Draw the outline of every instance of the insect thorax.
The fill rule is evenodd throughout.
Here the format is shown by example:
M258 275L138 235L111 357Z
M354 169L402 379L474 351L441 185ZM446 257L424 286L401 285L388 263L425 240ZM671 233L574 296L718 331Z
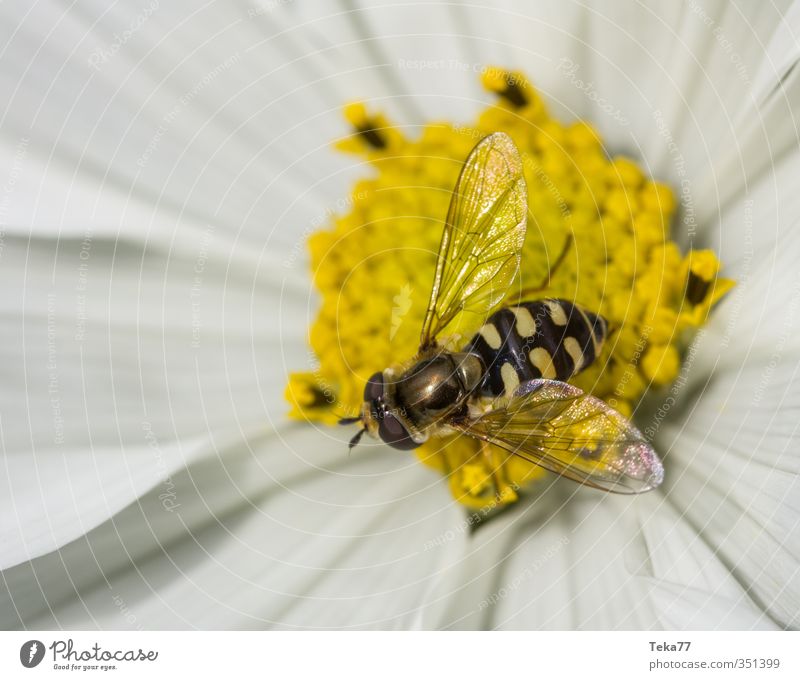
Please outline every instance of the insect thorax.
M485 373L485 368L478 357L473 354L442 352L433 352L421 358L398 379L394 393L395 402L417 428L422 429L446 416L452 416L464 405L466 400L482 383Z

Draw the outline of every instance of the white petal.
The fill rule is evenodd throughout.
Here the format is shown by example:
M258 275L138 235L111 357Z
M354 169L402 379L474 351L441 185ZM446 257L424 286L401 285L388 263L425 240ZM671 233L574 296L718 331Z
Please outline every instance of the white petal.
M445 573L426 613L426 626L454 628L548 629L747 629L771 627L771 623L750 600L746 592L728 575L727 569L658 491L632 499L582 490L560 481L540 497L478 530L461 563Z
M640 426L650 435L656 434L657 449L666 455L666 487L669 498L684 511L687 521L698 531L765 611L782 626L796 626L800 602L800 505L794 500L800 488L800 457L797 444L800 439L800 351L795 340L800 332L800 279L796 268L800 252L800 232L785 228L773 251L743 258L736 269L741 281L718 309L689 352L678 385L662 395L652 395L652 417L643 416Z
M386 104L405 124L446 117L458 121L470 120L481 103L493 100L475 84L481 71L496 64L523 69L540 89L559 118L586 117L601 129L611 154L626 153L640 159L649 173L676 186L685 210L676 236L685 245L697 234L709 241L719 208L768 171L771 164L798 145L792 113L794 100L800 95L800 77L790 68L799 55L790 39L800 14L787 0L767 8L732 8L721 2L695 3L691 8L665 3L639 3L621 6L564 2L522 3L507 7L433 6L422 12L411 6L362 5L346 14L332 13L332 32L344 38L338 57L353 68L369 69L364 56L369 54L382 82L376 99L382 103L389 88ZM310 22L304 40L319 42L320 15L304 8L301 16Z
M797 350L796 343L792 341L800 331L800 314L797 310L800 287L797 264L800 253L800 230L784 228L773 247L756 252L745 242L743 257L732 266L731 275L737 283L735 287L714 311L709 322L698 338L691 365L684 370L689 381L702 382L716 365L720 371L734 372L743 364L763 367L774 353L780 354L784 366L789 365ZM756 232L760 227L750 225Z
M242 249L261 249L269 236L288 247L336 200L347 193L348 182L341 172L342 164L328 145L346 129L337 111L342 99L330 100L330 88L299 65L294 69L279 37L261 31L257 22L245 17L247 9L213 4L198 9L162 3L141 22L146 5L108 8L100 2L76 12L49 1L30 8L4 6L2 25L10 29L0 61L0 82L9 94L1 136L4 164L17 178L2 221L13 231L64 234L81 238L88 228L96 234L154 240L168 245L176 232L187 230L198 240L209 223Z
M689 414L666 423L657 441L661 450L668 450L666 487L668 495L684 513L687 520L720 557L741 584L745 584L754 600L777 622L788 627L797 626L800 607L800 505L796 500L800 491L800 457L797 452L800 416L800 355L797 351L768 358L752 359L739 371L719 372L703 390L701 398L684 405Z
M435 4L426 7L424 12L405 6L370 6L366 4L348 16L348 20L362 35L375 63L381 64L383 76L392 86L390 106L405 118L404 122L419 124L435 119L447 118L451 120L465 122L475 115L481 91L466 45L452 29L454 19L463 13L456 8Z
M302 314L303 287L291 283L295 273L280 266L231 271L210 240L197 242L195 257L145 252L138 246L92 239L61 241L26 241L5 237L2 287L17 293L2 297L0 332L3 375L0 405L4 459L0 483L0 556L5 567L54 549L87 532L190 461L270 428L287 410L281 394L288 366L303 368L308 361L303 348L307 321Z
M716 40L725 47L725 55L739 77L726 79L733 105L727 109L730 123L718 127L716 141L710 147L713 153L708 173L698 177L693 190L697 206L697 219L701 222L715 219L720 206L725 207L765 173L770 174L775 166L781 163L787 154L796 155L798 140L796 113L800 99L800 79L794 67L800 58L796 37L800 28L800 4L794 2L789 6L781 7L780 23L771 21L775 14L768 12L751 17L754 35L742 36L738 41L723 33ZM749 50L759 58L754 64L738 58L743 50ZM736 91L736 80L747 87L745 91ZM718 113L717 108L708 111L708 117ZM715 195L716 201L704 200L709 195Z
M4 4L0 79L9 94L0 141L3 176L15 179L2 204L6 289L25 291L23 299L4 301L2 423L4 458L1 552L8 565L52 550L97 525L155 485L142 503L58 552L5 572L15 607L26 626L188 626L711 627L749 628L770 625L798 625L797 491L795 355L796 290L786 275L774 281L762 271L743 291L742 305L726 302L727 325L713 327L695 365L726 367L679 423L660 428L661 444L675 444L668 460L668 500L688 509L685 521L652 494L640 500L580 494L551 516L535 505L527 526L511 513L467 541L440 484L417 466L359 455L339 471L379 479L354 506L363 479L303 472L312 455L280 457L287 448L265 442L266 467L236 445L280 420L285 367L303 368L306 293L293 254L358 168L336 158L324 146L345 130L335 110L346 100L369 95L412 124L430 117L468 118L487 97L476 88L476 73L399 71L400 58L454 59L472 66L511 55L505 65L524 67L559 112L589 115L607 136L611 149L643 157L655 175L689 187L693 218L709 243L725 239L708 231L721 211L724 225L736 223L737 197L754 185L761 246L779 237L779 272L798 259L790 233L796 220L772 219L772 204L794 214L781 177L793 177L797 142L793 114L800 94L796 41L798 12L710 3L680 14L672 5L621 7L519 3L516 11L433 8L440 31L416 6L325 12L288 2L269 15L217 4L195 10L163 6L95 71L86 64L136 18L137 8L102 5L66 12L56 3L41 2L24 17ZM580 65L582 80L632 121L629 128L601 111L596 98L555 68L565 55ZM193 288L201 247L215 251L202 266L201 347L193 347ZM80 300L81 240L91 234L88 300ZM727 333L729 350L710 349L714 334ZM217 451L221 454L180 475L175 470ZM165 510L173 485L179 490L180 511ZM55 249L29 235L65 236ZM305 450L317 452L310 431L297 435ZM53 342L57 367L54 398L50 361ZM688 387L704 386L698 370ZM280 294L290 287L289 312ZM742 387L754 398L740 402Z
M740 297L754 276L760 276L759 269L773 270L787 266L779 260L787 245L791 248L797 225L800 220L800 199L796 187L796 178L800 169L800 154L792 153L776 159L773 166L748 187L748 191L729 203L722 213L719 229L713 233L708 244L718 252L720 260L726 264L725 275L738 281L737 288L729 297ZM776 278L773 285L782 286L784 282ZM791 273L791 268L782 270Z
M199 463L173 478L176 509L167 513L156 489L106 524L57 552L3 573L10 600L2 604L3 625L52 628L253 628L410 627L439 569L442 552L428 548L444 536L457 554L465 533L456 531L462 515L440 478L410 457L381 446L365 446L348 457L345 438L325 441L327 432L299 426L279 437L272 435L252 448L224 451L219 458Z
M797 57L796 40L798 11L787 2L765 7L736 7L723 2L694 2L690 6L658 3L617 6L599 3L588 13L587 50L582 61L581 84L591 83L592 98L598 101L589 117L605 135L612 152L622 150L642 159L650 172L659 179L668 181L677 189L683 210L675 235L683 245L693 241L696 234L706 240L719 238L713 230L721 206L740 195L743 189L770 170L771 165L798 145L794 116L800 85L790 66ZM621 126L615 112L619 108L631 125Z

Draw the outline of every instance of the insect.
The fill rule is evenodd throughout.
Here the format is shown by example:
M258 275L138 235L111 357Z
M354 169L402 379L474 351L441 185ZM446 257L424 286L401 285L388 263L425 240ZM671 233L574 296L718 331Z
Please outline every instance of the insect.
M658 456L636 427L606 403L565 382L595 361L609 332L606 320L565 299L538 299L503 307L518 272L527 223L527 192L519 152L510 137L497 131L480 141L467 158L453 192L440 245L433 283L417 354L412 359L374 374L366 384L360 417L341 420L342 424L361 422L363 427L349 442L352 449L365 433L403 451L418 447L430 437L457 433L477 439L490 462L492 445L574 481L600 489L622 493L642 493L660 485L664 471ZM461 347L452 345L469 329L471 339Z

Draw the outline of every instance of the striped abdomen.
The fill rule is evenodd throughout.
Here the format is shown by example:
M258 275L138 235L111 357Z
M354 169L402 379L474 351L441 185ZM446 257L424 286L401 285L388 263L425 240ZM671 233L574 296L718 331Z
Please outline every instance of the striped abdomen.
M548 299L520 303L520 306L504 308L494 313L464 349L480 356L488 370L481 393L486 396L498 396L531 379L544 378L565 381L591 364L599 353L607 333L607 323L603 318L569 301L560 299Z

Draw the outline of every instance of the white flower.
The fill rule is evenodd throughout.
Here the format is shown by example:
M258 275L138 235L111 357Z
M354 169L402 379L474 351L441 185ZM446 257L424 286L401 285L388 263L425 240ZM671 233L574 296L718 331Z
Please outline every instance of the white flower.
M144 1L66 10L52 2L0 7L4 37L0 65L6 100L1 128L0 271L2 278L0 540L2 626L38 628L796 628L800 609L799 441L800 219L797 107L800 103L800 4L548 3L512 8L430 4L347 9L283 2L195 5ZM610 147L638 157L653 176L673 183L684 209L676 238L715 248L740 284L719 308L695 348L686 384L658 429L656 446L665 457L667 479L662 489L637 498L617 497L559 482L473 533L439 477L399 452L369 446L346 455L347 432L287 423L282 394L287 371L308 367L306 332L316 306L305 265L305 238L364 171L328 147L346 132L338 114L342 103L367 96L410 125L435 117L465 122L482 103L476 76L489 63L525 70L562 118L585 117L597 125Z

